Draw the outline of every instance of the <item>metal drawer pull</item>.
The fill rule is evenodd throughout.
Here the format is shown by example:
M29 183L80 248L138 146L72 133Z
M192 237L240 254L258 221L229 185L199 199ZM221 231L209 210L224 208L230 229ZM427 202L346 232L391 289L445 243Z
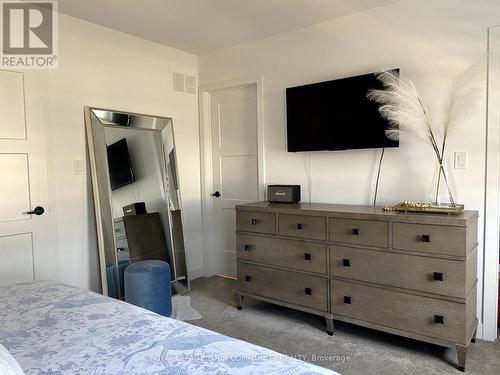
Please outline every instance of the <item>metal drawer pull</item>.
M427 234L423 234L422 236L421 234L421 241L424 242L430 243L431 242L430 237L431 236Z
M342 263L344 267L349 267L351 266L350 261L350 259L342 259Z
M247 275L245 277L245 281L250 282L251 280L251 276Z
M434 322L437 324L444 324L444 316L442 315L434 315Z
M303 224L302 223L298 223L297 225L297 229L299 230L303 229Z
M117 250L117 252L121 252L127 250L123 247L118 247Z
M305 294L308 295L312 295L312 289L310 288L305 288Z
M441 272L434 272L433 277L434 280L437 281L444 281L444 274Z
M304 260L306 260L310 261L311 259L311 254L309 253L304 253Z
M359 228L353 228L352 231L352 235L359 236Z
M257 220L255 219L251 219L251 223L252 225L256 225L257 224Z
M250 251L252 248L252 246L250 245L244 245L244 250L246 251Z
M352 302L352 298L349 296L344 296L344 303L347 304L351 304Z

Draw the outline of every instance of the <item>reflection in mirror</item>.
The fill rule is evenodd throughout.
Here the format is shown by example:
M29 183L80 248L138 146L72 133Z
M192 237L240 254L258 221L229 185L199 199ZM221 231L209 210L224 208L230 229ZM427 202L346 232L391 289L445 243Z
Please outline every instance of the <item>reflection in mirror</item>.
M172 284L174 292L182 293L189 290L189 285L184 244L183 224L172 120L168 118L162 118L108 110L86 108L86 122L91 160L101 273L103 293L115 298L124 299L124 271L127 266L137 261L157 259L169 263L171 271Z

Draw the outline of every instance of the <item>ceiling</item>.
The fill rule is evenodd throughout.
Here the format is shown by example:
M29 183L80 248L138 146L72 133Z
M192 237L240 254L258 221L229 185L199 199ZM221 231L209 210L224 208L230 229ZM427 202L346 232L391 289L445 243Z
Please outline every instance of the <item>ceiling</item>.
M397 2L399 0L83 0L59 0L59 12L126 33L193 53L200 54L304 27L357 12Z

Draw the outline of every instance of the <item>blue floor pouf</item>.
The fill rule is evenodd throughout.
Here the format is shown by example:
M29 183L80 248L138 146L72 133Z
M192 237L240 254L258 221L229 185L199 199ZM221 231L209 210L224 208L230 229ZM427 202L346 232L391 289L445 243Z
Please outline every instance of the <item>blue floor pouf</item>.
M161 315L169 317L172 310L171 287L171 276L169 264L163 261L157 260L147 260L134 263L126 267L124 278L125 300L127 302L154 312Z

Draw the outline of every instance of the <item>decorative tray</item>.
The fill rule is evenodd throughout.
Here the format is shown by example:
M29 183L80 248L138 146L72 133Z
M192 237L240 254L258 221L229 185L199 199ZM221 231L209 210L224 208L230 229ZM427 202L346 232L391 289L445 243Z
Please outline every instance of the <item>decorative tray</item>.
M464 211L464 205L460 204L450 205L452 204L442 204L436 205L429 203L423 203L408 201L403 201L394 206L389 206L383 207L385 211L413 212L428 213L437 213L454 215L458 215Z

